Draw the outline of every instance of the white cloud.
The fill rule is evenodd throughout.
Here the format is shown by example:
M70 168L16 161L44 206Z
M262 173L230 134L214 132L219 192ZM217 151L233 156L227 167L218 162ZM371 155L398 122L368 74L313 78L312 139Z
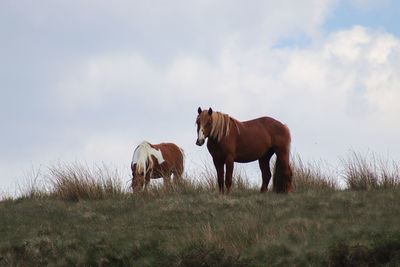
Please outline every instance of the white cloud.
M132 90L136 92L154 90L163 91L163 83L159 83L153 78L151 85L147 82L153 77L159 77L160 67L164 72L163 66L168 66L169 70L167 81L173 76L174 68L186 68L179 81L183 85L193 74L194 68L210 69L212 72L203 73L203 80L210 80L210 85L215 85L214 79L216 75L232 74L237 58L244 58L237 53L267 49L283 38L302 33L311 36L319 33L320 26L338 0L274 1L260 1L244 5L240 2L222 1L204 1L188 4L184 1L176 1L166 5L158 1L142 3L136 2L116 1L111 9L105 2L98 2L95 7L90 9L91 21L87 20L82 10L77 13L76 27L93 30L96 25L103 25L107 33L111 29L104 25L104 17L109 21L116 21L123 26L121 34L135 36L132 49L118 54L114 51L90 56L77 63L75 67L57 86L57 93L64 104L74 107L81 105L99 106L110 93ZM90 2L85 4L74 2L63 7L66 14L72 13L77 5L84 10L90 7ZM59 23L59 19L51 11L50 7L37 10L43 13L44 20L48 19ZM229 77L219 86L219 90L228 90L236 81ZM223 68L215 71L209 68L204 68L205 65L215 66L215 59L225 64ZM68 28L75 27L75 21L70 21ZM112 27L113 34L119 30ZM162 57L156 60L154 54ZM258 55L253 55L252 59L257 59ZM157 50L163 51L164 57ZM153 67L155 59L157 66ZM232 43L235 49L230 48ZM241 68L236 68L236 72Z
M392 69L388 68L384 68L383 70L373 72L370 76L366 78L365 85L367 89L365 97L369 104L375 108L376 110L375 116L380 119L392 123L398 120L398 116L400 113L400 107L398 101L400 98L400 84L399 71Z
M368 46L371 42L371 35L360 26L356 26L351 30L341 31L337 33L332 34L329 43L325 46L326 52L336 59L340 60L342 64L347 64L355 61L364 56L361 52L365 46Z
M158 76L157 71L150 66L142 56L137 53L128 53L116 55L102 55L97 57L86 59L78 64L75 69L71 70L67 77L56 86L55 96L57 105L58 103L68 108L75 108L83 105L97 107L102 105L110 95L123 92L136 92L131 95L135 98L135 93L142 92L152 86L157 86L157 82L151 82L154 77ZM136 97L140 97L139 93Z
M170 109L177 97L186 103L208 103L227 110L233 110L239 114L276 112L281 108L287 106L313 115L313 110L319 110L317 117L347 117L349 109L357 109L351 97L355 96L366 105L370 106L366 112L375 112L376 117L382 116L393 118L398 110L395 100L399 93L397 88L399 73L396 62L399 57L399 39L389 34L357 26L351 29L330 34L324 39L304 49L292 48L278 48L255 47L244 51L234 39L223 48L219 57L211 62L200 57L189 56L177 57L168 64L165 69L160 69L135 52L113 56L102 56L88 60L59 87L60 99L69 104L93 104L100 105L111 96L119 94L134 99L139 99L145 96L150 98L166 110ZM290 116L289 111L284 116ZM364 117L372 114L366 113Z

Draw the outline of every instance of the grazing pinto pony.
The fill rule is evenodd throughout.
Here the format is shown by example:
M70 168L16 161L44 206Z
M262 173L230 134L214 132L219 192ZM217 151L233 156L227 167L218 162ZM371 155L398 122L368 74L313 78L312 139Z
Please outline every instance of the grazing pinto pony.
M135 148L131 164L132 176L132 189L138 188L142 189L144 184L146 188L149 183L151 178L163 178L165 183L169 183L172 173L174 176L174 182L181 178L184 170L184 154L183 150L173 143L163 143L154 145L144 141Z
M262 175L262 181L261 192L267 192L269 182L271 177L270 165L270 159L274 153L277 156L275 166L275 170L273 178L273 190L278 193L288 192L292 192L292 172L289 163L291 135L288 127L275 119L268 117L263 117L248 121L240 122L226 114L215 112L210 108L204 111L199 107L196 123L198 136L196 144L202 146L208 137L207 147L212 157L217 173L219 189L220 193L224 194L224 164L226 167L226 173L225 182L227 194L231 194L232 177L234 162L239 162L244 163L258 160Z

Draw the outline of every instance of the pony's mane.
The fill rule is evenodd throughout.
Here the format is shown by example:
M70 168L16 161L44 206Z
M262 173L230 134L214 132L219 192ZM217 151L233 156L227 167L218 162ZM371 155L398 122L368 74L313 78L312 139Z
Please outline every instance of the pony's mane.
M236 128L239 133L240 133L237 120L231 117L227 114L224 114L220 112L213 112L211 116L212 116L212 127L210 135L213 138L219 141L220 141L223 136L228 136L230 132L231 126L232 123Z
M152 149L153 149L147 141L144 141L138 145L134 152L132 160L132 166L135 162L136 163L136 167L139 172L143 172L145 177L147 172L147 171L153 167L153 161L151 156L152 154ZM147 169L146 167L148 162L149 166Z

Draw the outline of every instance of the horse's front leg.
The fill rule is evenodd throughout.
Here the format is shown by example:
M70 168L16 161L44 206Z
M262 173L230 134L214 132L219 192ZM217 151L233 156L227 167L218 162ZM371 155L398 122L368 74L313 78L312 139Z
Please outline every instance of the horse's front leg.
M144 183L145 181L144 185L145 191L147 189L149 182L150 184L151 174L149 173L147 173L144 179L145 180Z
M164 173L163 176L164 185L169 186L171 185L171 173Z
M222 194L224 194L224 163L213 159L214 164L217 172L218 184L219 188L219 192Z
M230 195L231 193L232 178L234 165L234 161L233 158L228 157L226 161L226 172L225 183L227 190L227 195Z

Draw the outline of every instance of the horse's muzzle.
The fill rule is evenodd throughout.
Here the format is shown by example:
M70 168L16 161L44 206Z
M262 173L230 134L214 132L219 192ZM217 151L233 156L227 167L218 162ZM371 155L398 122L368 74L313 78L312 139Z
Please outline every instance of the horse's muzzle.
M204 144L205 140L203 139L201 140L197 139L196 144L196 145L201 146Z

